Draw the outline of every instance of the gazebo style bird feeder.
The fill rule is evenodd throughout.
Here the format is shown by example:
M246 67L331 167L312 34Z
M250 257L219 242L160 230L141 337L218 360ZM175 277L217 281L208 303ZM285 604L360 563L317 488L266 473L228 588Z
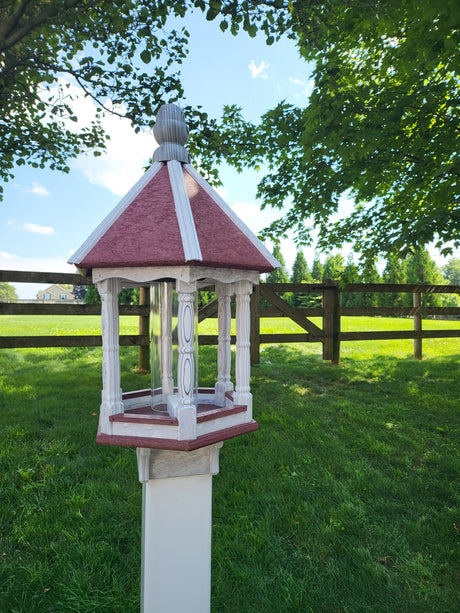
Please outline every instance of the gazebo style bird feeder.
M250 390L250 295L262 272L270 272L280 265L215 191L190 164L189 155L184 147L189 133L182 112L176 105L164 105L159 111L154 131L159 147L154 153L152 166L72 257L70 262L91 273L102 300L103 384L97 442L104 444L137 447L139 480L143 483L143 508L141 610L145 613L207 613L210 605L211 524L211 477L218 472L218 457L222 441L258 429L252 417L252 398ZM121 392L118 296L122 287L147 286L151 289L151 357L152 383L149 389ZM214 285L218 301L218 338L217 379L214 388L201 388L197 376L197 295L199 288ZM235 386L231 379L231 299L236 299L236 343Z
M104 444L189 451L254 430L258 427L252 416L252 400L250 389L250 295L262 272L269 272L279 265L266 248L240 220L218 194L190 164L190 157L184 146L189 135L181 109L171 104L160 108L154 130L155 137L160 146L154 153L152 166L85 242L69 261L92 275L102 301L103 386L97 442ZM118 295L122 287L150 285L152 310L152 389L122 393L120 386ZM214 284L218 300L218 377L214 389L201 389L197 380L197 289ZM236 347L235 388L230 377L231 355L230 330L232 296L236 296ZM173 303L178 304L177 316L173 317ZM177 339L177 359L172 348Z

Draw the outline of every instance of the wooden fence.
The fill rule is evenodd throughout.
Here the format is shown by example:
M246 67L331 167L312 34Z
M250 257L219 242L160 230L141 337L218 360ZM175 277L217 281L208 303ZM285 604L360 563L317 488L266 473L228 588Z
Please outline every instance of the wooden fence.
M263 283L255 288L251 298L251 360L253 364L259 362L260 344L269 343L318 342L322 344L322 358L338 364L340 357L340 341L414 339L414 358L422 359L422 338L446 338L460 337L460 329L438 330L424 330L421 323L424 318L432 316L460 316L460 307L423 307L423 295L437 293L460 293L460 286L411 284L350 284L340 288L339 282L327 280L322 283L306 284L277 284ZM140 288L140 305L120 306L120 315L137 315L139 319L139 333L135 335L120 335L120 345L139 346L139 370L149 369L149 301L148 288ZM100 305L92 305L65 303L52 304L7 302L0 304L0 315L100 315ZM0 348L100 346L103 342L100 335L74 335L70 336L0 336ZM341 332L341 319L345 316L368 316L413 317L413 330ZM413 307L341 307L341 294L350 292L409 293L413 296ZM55 283L77 285L92 285L92 279L76 274L36 272L0 271L0 282ZM302 327L303 333L261 334L260 322L263 317L287 317ZM294 307L278 295L283 293L321 294L321 306L310 308ZM199 321L217 317L217 301L213 300L199 310ZM199 335L200 345L217 345L218 335ZM311 321L311 317L321 318L321 327Z

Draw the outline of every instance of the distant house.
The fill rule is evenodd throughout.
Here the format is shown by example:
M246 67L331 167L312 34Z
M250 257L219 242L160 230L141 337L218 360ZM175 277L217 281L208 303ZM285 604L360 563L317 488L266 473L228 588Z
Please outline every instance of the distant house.
M59 284L54 284L44 290L42 290L37 293L37 300L39 301L50 302L75 301L75 297L72 293L72 290L66 288Z

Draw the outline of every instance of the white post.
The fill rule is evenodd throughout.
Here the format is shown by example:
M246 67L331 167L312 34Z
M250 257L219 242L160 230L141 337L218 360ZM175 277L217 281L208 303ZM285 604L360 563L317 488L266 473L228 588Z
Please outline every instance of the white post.
M223 443L218 443L195 451L187 452L152 449L146 460L146 450L138 449L139 475L143 483L143 496L141 590L141 613L210 613L212 493L212 475L218 473L219 450Z
M195 299L196 283L187 283L179 280L177 284L178 298L178 338L179 342L178 353L177 383L178 387L178 398L177 417L179 422L178 435L179 440L196 438L196 407L194 403L195 368L194 360L195 322L194 303Z
M97 288L101 297L101 319L103 352L102 369L103 386L102 393L102 401L100 413L100 428L102 433L111 434L111 425L108 416L124 412L122 401L119 347L119 328L118 295L120 291L120 280L116 278L111 278L97 283Z
M165 401L167 396L173 393L173 378L172 331L172 284L167 282L161 283L161 350L162 354L161 358L162 372L162 390Z
M234 398L234 405L247 405L247 418L249 422L252 418L252 396L250 392L250 297L253 287L252 283L248 281L240 281L235 283L236 303L236 351L235 380L236 384Z
M217 406L224 407L226 402L225 395L226 392L233 389L233 385L230 378L231 366L231 297L234 292L232 284L216 283L215 287L218 299L218 354L217 358L218 372L218 379L215 386L215 402Z

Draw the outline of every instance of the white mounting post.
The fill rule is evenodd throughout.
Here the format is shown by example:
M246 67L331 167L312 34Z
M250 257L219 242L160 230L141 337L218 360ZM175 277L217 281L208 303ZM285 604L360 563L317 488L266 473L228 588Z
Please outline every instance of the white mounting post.
M103 385L102 394L102 401L100 413L100 432L111 434L111 425L108 417L114 414L123 413L124 409L122 401L119 346L119 320L118 297L121 287L119 278L111 278L97 283L97 288L101 297L101 318L103 351L102 370Z
M178 435L179 440L196 438L196 407L194 403L195 369L194 359L195 325L195 318L194 307L196 287L196 282L190 283L178 280L177 284L178 298L178 337L179 341L178 354L177 382L178 386L178 398L177 417L179 422Z
M252 282L246 281L239 281L234 284L236 297L236 353L235 376L236 384L234 398L234 405L247 405L247 418L249 422L252 418L252 395L250 392L250 298L253 288Z
M219 469L219 450L223 443L217 443L192 452L138 449L139 478L143 482L141 594L141 613L210 613L211 562L212 486L212 475L217 474Z
M218 354L217 358L218 372L218 379L215 386L215 404L222 407L226 405L225 393L233 389L233 385L230 378L231 366L231 297L234 293L233 284L216 283L215 287L218 299Z

